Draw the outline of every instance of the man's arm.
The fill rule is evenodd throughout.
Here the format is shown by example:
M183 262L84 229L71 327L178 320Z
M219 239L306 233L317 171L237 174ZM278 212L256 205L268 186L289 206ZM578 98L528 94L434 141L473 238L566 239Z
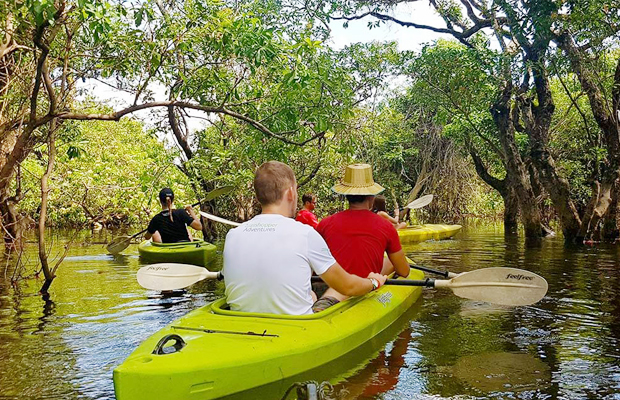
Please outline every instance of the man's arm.
M396 273L402 277L406 277L409 275L410 269L409 263L407 262L405 254L402 249L396 252L388 254L388 258L394 267Z
M375 273L370 273L367 278L363 278L348 273L336 262L330 267L324 273L320 275L324 282L328 284L332 288L343 295L350 296L357 296L365 294L373 290L373 284L369 278L373 278L378 282L380 286L384 284L387 277L383 275Z

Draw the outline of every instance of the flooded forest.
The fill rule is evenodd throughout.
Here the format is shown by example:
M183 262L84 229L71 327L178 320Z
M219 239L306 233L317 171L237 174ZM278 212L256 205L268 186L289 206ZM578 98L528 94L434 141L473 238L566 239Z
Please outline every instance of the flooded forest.
M114 0L0 0L0 237L0 399L136 399L149 397L120 383L124 365L161 332L172 330L142 362L138 376L167 384L161 395L188 386L180 400L221 398L274 399L618 399L620 379L620 3L611 0L503 1L204 0L127 2ZM347 166L368 164L385 200L384 212L395 221L402 249L414 271L408 279L447 281L444 286L404 289L372 282L374 293L342 301L333 312L300 319L263 315L239 316L233 308L214 308L227 292L222 273L227 232L262 213L254 182L256 170L271 159L288 164L295 175L297 211L309 204L318 222L349 207L335 187L349 178ZM162 245L147 227L167 207L161 188L174 192L174 205L201 221L190 239L198 262ZM516 279L542 279L547 286L541 300L510 304L514 288L484 296L486 283L467 293L458 288L466 277L491 268L508 268ZM178 364L201 379L189 383L176 376L172 365L156 372L152 359L174 360L206 334L248 353L239 355L205 345L204 358L219 358L223 365L217 376ZM200 276L180 290L137 281L141 268L159 263L199 265L184 276ZM311 332L343 331L382 311L386 315L324 351L344 354L329 362L317 362L329 340L310 342ZM224 325L188 322L204 312L229 318ZM292 358L274 361L275 343L285 341ZM247 367L242 360L265 353L264 369ZM300 343L315 351L306 356L294 349ZM281 375L267 377L270 362ZM414 265L431 268L422 274Z

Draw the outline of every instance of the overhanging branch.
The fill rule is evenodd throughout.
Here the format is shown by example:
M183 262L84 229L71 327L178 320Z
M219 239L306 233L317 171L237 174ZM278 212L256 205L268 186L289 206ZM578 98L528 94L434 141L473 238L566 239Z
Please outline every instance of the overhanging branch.
M316 139L323 137L326 132L318 132L309 138L300 142L293 141L283 136L279 133L274 132L260 122L253 119L247 116L224 107L205 106L184 101L158 101L145 103L131 106L116 112L105 114L70 112L62 112L50 115L52 118L56 118L74 120L95 120L118 121L123 117L138 111L160 107L176 107L197 110L205 112L226 115L245 122L264 134L292 145L302 146Z

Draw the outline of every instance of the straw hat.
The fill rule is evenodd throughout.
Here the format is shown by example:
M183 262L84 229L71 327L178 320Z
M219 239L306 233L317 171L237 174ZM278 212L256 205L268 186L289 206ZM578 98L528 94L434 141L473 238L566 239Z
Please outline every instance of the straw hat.
M380 193L386 189L374 182L372 175L372 170L370 164L353 164L347 166L345 172L344 177L341 182L333 186L332 189L335 193L346 195L375 195Z

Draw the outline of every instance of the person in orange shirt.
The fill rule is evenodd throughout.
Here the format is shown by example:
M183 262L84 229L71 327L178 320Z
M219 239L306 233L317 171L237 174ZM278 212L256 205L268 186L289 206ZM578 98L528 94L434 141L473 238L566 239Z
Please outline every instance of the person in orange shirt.
M317 197L310 193L305 193L302 197L303 208L298 212L296 217L296 221L309 225L316 229L318 225L318 221L316 216L312 212L315 208Z

